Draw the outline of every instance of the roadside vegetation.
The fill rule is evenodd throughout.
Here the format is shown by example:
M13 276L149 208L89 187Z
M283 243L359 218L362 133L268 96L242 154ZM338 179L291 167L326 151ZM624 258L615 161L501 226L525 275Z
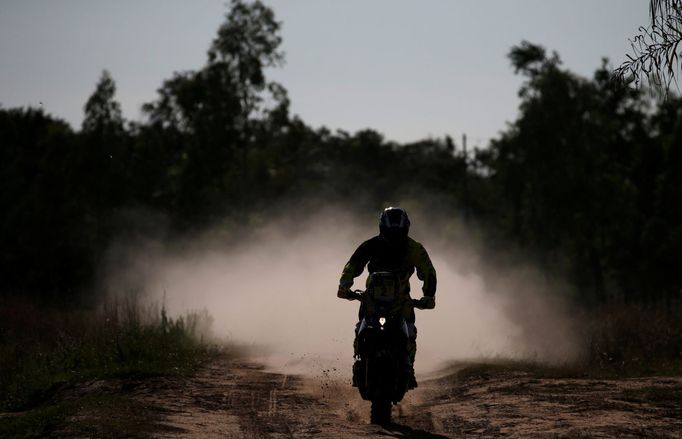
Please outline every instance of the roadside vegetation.
M105 392L86 395L82 398L64 398L63 394L77 386L109 379L144 379L149 377L190 374L215 352L204 336L211 319L206 312L191 313L177 318L168 317L163 307L146 307L127 301L110 303L97 310L75 310L46 307L18 299L0 299L0 413L0 437L39 435L44 429L53 428L62 420L78 411L92 412L101 407L129 414L119 422L129 426L131 417L154 414L153 408L133 410L138 404L121 396ZM117 416L113 414L97 418L97 425L115 423ZM121 431L118 427L112 424L113 431Z
M645 306L637 304L606 305L589 311L580 319L585 323L580 333L582 344L582 356L569 361L549 363L526 358L520 359L497 357L454 362L443 370L446 375L450 370L459 379L470 377L481 377L507 372L523 372L538 378L576 378L615 379L654 376L682 376L682 321L679 317L682 312L680 304L671 305Z
M586 328L587 352L584 362L585 372L590 376L600 377L604 376L617 377L682 375L682 303L675 303L644 306L639 304L624 304L604 306L592 314L590 326Z

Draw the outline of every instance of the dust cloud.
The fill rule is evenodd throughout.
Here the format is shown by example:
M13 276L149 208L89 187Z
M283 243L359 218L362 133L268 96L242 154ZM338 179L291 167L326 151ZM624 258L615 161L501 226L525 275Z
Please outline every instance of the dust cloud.
M274 221L243 237L228 236L212 231L179 240L157 239L120 243L112 248L104 280L105 289L110 292L135 292L146 300L164 304L170 315L182 315L188 311L206 309L212 316L214 337L239 344L263 348L268 362L275 367L316 373L323 368L333 368L343 375L350 372L353 334L359 303L337 299L336 292L341 269L357 246L378 232L375 220L361 224L350 217L339 218L338 214L318 213L304 222ZM418 346L416 369L418 373L429 373L449 361L492 357L535 360L555 363L573 360L580 353L569 305L555 293L557 286L531 268L520 265L502 270L487 266L476 249L476 239L468 237L466 229L459 228L457 245L449 245L439 237L442 233L412 219L411 236L424 244L432 257L438 276L437 307L433 310L417 310ZM412 297L421 297L421 281L412 276ZM357 279L354 288L363 288L365 275Z

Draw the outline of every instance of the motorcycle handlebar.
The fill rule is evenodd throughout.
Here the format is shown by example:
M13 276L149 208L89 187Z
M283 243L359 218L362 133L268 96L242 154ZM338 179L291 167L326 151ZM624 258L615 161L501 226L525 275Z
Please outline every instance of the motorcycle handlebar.
M363 290L354 290L352 291L355 295L354 298L351 300L355 300L362 301L362 296L367 292ZM419 300L411 299L410 300L410 305L416 308L421 310L425 309L424 307L420 306L421 302Z

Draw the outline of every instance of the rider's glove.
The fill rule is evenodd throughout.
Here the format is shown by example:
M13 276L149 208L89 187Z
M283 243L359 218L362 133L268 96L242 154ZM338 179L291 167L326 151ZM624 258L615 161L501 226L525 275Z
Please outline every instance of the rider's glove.
M354 300L355 299L355 295L350 288L340 285L338 289L337 296L339 298L350 300Z
M434 309L435 307L435 297L431 296L423 296L423 297L417 300L415 304L416 307L420 309Z

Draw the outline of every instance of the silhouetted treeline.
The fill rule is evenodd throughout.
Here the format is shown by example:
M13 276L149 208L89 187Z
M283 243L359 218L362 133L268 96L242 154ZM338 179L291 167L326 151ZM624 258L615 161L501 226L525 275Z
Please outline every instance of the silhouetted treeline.
M448 137L407 144L392 143L371 129L352 134L312 128L289 114L289 99L283 86L266 79L265 70L281 63L279 25L271 11L260 3L235 1L209 50L206 64L199 70L176 74L160 86L157 99L145 105L143 123L124 122L115 95L115 83L105 71L86 105L83 127L77 132L63 122L34 109L0 109L0 203L3 211L0 228L0 289L3 293L62 298L88 289L110 241L141 226L125 212L144 210L167 219L174 230L185 231L218 222L238 224L258 219L283 200L308 199L339 202L374 210L384 201L437 198L443 210L485 227L493 235L524 248L549 270L567 274L587 302L611 300L647 301L679 297L682 284L679 264L682 245L682 103L677 97L658 102L647 92L618 86L604 63L591 78L582 78L563 68L557 54L548 55L542 47L525 42L511 49L509 57L516 72L524 76L519 117L486 147L466 150Z

